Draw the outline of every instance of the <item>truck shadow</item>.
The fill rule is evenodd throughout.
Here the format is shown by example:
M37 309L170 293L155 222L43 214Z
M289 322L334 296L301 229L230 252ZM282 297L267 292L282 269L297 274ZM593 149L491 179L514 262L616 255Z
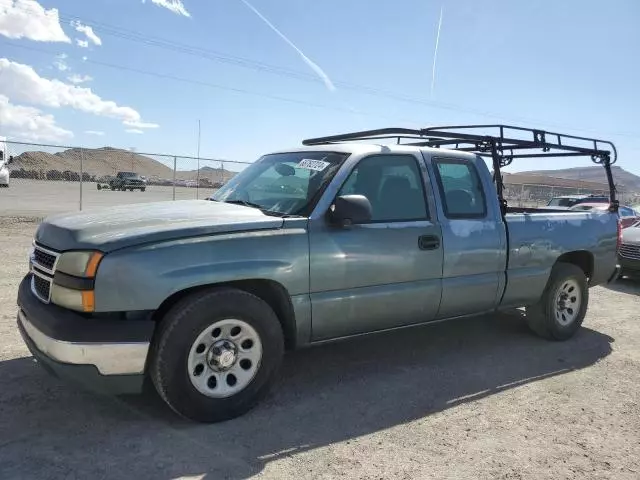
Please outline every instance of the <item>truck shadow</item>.
M632 278L630 277L624 277L619 279L612 283L603 285L605 286L603 287L616 292L623 293L633 295L640 296L640 276Z
M585 327L569 342L548 342L530 335L519 313L472 318L367 337L288 354L279 383L266 401L244 417L214 425L195 424L179 419L154 397L113 398L90 395L48 376L29 358L0 362L0 414L5 425L0 436L0 470L5 478L54 478L58 476L126 478L172 478L189 475L213 479L245 479L260 472L271 461L387 429L535 381L588 367L610 354L613 338Z

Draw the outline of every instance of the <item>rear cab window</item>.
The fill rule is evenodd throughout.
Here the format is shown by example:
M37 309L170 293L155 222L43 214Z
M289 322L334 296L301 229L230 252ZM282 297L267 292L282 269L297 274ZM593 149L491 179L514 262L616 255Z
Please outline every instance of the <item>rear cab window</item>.
M487 217L487 206L486 197L477 168L471 161L465 159L447 158L437 158L433 159L435 175L445 216L449 219L479 219Z

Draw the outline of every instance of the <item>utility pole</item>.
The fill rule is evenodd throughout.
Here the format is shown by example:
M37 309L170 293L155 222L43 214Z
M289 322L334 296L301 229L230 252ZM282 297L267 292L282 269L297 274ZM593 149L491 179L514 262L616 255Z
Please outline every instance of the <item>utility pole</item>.
M199 195L200 173L200 156L201 134L201 123L199 119L198 122L198 131L197 154L197 164L196 187L196 199L199 199Z
M134 147L130 147L131 155L131 171L135 173L134 160L135 162L135 154L136 148Z

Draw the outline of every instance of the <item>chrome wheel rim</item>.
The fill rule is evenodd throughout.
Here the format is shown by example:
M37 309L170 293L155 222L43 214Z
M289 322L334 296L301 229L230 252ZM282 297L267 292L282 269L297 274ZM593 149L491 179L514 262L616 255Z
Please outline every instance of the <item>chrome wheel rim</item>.
M581 305L582 297L580 287L577 281L571 279L563 281L556 295L554 314L556 322L562 326L568 326L577 318Z
M214 398L224 398L237 394L251 383L259 368L263 350L259 335L251 325L239 319L224 319L211 324L200 333L190 348L187 367L190 380L193 386L202 394Z

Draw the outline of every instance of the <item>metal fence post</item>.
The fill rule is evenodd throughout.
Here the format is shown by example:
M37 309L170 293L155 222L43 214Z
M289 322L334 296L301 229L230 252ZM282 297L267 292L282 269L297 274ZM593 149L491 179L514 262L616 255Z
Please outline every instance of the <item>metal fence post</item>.
M174 156L173 176L173 198L174 202L176 198L176 174L177 162L177 158L178 157Z
M83 167L84 153L84 149L80 148L80 182L79 203L79 209L82 210L83 208L83 175L84 171Z

